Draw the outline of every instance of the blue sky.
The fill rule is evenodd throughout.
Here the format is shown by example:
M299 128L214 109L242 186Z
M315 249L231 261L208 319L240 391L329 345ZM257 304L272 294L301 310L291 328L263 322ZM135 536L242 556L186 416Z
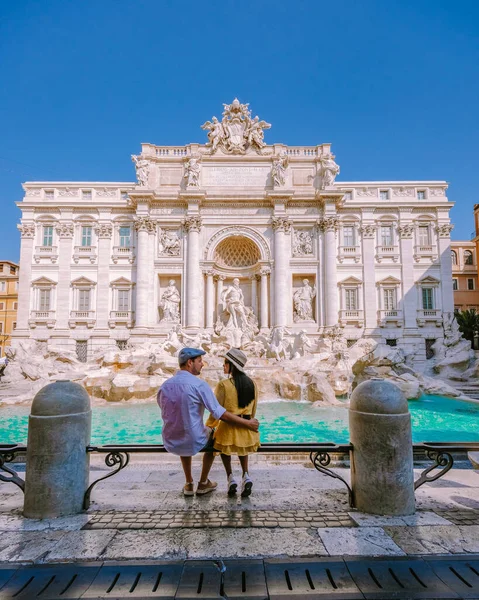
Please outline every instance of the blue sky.
M346 0L207 2L148 0L0 0L0 124L0 200L2 209L0 259L19 260L19 238L16 227L20 214L14 203L22 198L21 182L28 180L65 180L132 181L135 175L129 154L139 152L141 142L171 145L207 140L199 126L236 97L273 125L265 141L312 145L330 141L342 170L338 180L444 179L450 182L449 198L457 203L451 214L455 226L453 239L468 239L473 228L472 212L477 188L479 97L479 1L410 0Z

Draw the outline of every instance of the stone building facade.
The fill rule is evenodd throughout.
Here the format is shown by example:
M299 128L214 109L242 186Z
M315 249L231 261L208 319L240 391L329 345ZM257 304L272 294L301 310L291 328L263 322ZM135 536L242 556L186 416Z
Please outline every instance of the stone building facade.
M451 241L451 251L454 303L455 310L465 310L474 309L479 312L479 294L478 279L477 252L476 243L473 241Z
M16 329L17 321L18 292L19 272L19 265L10 261L0 261L0 357L4 357L5 349L11 345L11 334Z
M248 106L235 101L225 107L221 121L215 118L202 126L209 134L207 143L172 147L143 144L140 156L132 156L136 168L137 182L25 182L25 197L18 204L22 212L21 224L20 297L15 340L31 338L76 348L81 356L99 346L164 340L173 327L190 335L226 335L232 345L245 345L258 335L281 327L285 336L302 331L311 338L338 324L350 342L364 335L389 340L390 345L420 344L443 336L442 313L453 311L449 209L446 181L336 181L339 169L329 143L306 148L264 143L264 133L271 125L252 116Z

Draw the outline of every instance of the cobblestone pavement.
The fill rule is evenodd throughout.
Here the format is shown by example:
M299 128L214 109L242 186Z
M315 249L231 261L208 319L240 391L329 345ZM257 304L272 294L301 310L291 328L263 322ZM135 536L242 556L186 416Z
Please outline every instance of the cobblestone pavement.
M190 511L152 511L144 512L114 511L91 513L91 517L83 529L153 529L194 528L216 528L220 527L239 528L246 527L293 528L356 527L355 523L346 512L327 512L315 510L268 511L230 510Z

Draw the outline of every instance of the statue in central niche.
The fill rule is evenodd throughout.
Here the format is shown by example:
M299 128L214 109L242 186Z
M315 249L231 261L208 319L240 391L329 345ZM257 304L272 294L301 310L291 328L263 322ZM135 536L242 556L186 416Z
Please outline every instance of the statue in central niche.
M221 295L221 305L222 311L218 316L215 326L215 331L217 335L223 336L225 340L230 346L238 347L244 347L244 345L250 343L258 332L258 323L252 307L246 306L245 304L243 292L240 287L240 279L234 278L232 285L226 286Z
M227 327L231 324L232 327L242 329L242 325L246 323L244 296L239 284L240 284L240 279L235 278L232 285L225 288L222 294L222 299L225 310L229 313L230 317Z

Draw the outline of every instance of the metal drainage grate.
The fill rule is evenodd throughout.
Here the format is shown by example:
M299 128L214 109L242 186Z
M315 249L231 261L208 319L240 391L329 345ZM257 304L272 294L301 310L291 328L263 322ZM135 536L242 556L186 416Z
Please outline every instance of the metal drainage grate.
M388 561L383 558L353 559L346 559L345 563L354 580L365 598L381 600L391 597L401 599L432 599L436 600L443 599L450 599L456 597L444 583L422 559L407 558Z
M160 563L147 562L134 564L116 563L105 563L87 592L80 598L88 600L108 598L112 600L118 598L127 598L144 599L151 598L174 599L183 568L183 561L173 561Z
M449 588L459 594L463 599L479 599L479 558L477 555L470 558L460 557L441 557L427 558L426 561L431 567L440 579L446 583Z
M207 561L186 561L180 583L175 597L182 600L197 599L204 599L219 600L223 598L230 600L267 600L268 596L262 560L236 560L216 561L211 560Z
M81 597L88 589L98 573L101 564L88 566L60 565L45 566L19 567L12 577L0 591L0 600L34 600L38 598L42 600L49 600L76 599Z
M270 559L264 561L268 588L271 600L291 598L306 598L310 600L335 598L345 600L364 599L350 575L347 568L342 560L310 558L312 559Z

